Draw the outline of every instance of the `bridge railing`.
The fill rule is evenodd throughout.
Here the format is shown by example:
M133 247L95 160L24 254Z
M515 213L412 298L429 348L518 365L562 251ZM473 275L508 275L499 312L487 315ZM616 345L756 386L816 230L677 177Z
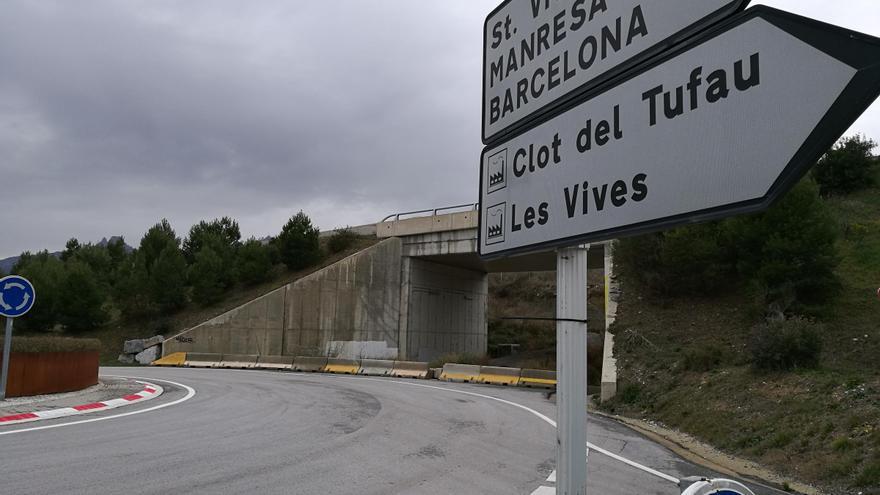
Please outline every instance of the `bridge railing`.
M378 223L384 223L390 221L399 221L406 218L411 218L415 216L437 216L443 214L453 213L457 210L474 211L479 210L479 203L471 203L467 204L443 207L439 208L396 213L388 216Z

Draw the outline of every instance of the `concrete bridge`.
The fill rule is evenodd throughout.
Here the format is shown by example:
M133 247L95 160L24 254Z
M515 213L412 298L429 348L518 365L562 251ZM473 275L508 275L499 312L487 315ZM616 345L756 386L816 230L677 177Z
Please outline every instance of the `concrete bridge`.
M428 361L449 353L485 354L487 350L487 320L488 274L494 272L554 271L556 262L555 253L549 252L489 262L482 261L477 252L477 212L473 205L456 211L436 210L415 213L423 216L394 215L379 223L355 228L355 232L378 237L376 244L336 263L170 338L163 347L164 356L174 352L196 352L284 356L313 355L352 358L390 359ZM604 268L604 247L593 245L590 252L591 268Z

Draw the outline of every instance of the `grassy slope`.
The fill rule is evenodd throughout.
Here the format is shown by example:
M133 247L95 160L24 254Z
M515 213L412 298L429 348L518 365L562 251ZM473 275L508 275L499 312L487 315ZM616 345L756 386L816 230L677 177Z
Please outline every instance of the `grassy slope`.
M119 365L117 358L121 352L125 340L150 337L159 333L168 337L241 305L255 298L332 264L377 242L374 238L360 238L353 247L343 252L329 256L318 266L297 272L290 272L282 266L276 266L267 282L255 286L247 287L237 286L227 293L222 301L209 307L202 307L192 303L181 311L167 316L135 321L115 320L104 328L78 335L82 337L98 338L102 341L101 365Z
M840 265L837 271L844 288L829 313L823 319L826 328L822 365L818 370L778 374L758 374L749 368L745 349L749 330L756 320L752 302L738 290L721 297L699 300L651 301L630 284L625 284L617 328L621 395L609 407L612 411L635 417L651 419L682 430L728 452L749 458L797 479L818 484L834 494L851 493L880 494L880 324L880 303L875 292L880 284L880 187L829 201L846 235L839 243ZM723 360L715 370L703 372L685 370L685 355L698 355L713 345L723 351Z

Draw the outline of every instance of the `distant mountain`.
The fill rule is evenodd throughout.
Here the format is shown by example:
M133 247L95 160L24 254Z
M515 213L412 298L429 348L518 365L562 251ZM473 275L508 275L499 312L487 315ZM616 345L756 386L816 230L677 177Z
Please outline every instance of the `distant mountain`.
M0 273L9 274L13 267L17 262L21 256L15 256L0 260ZM102 247L106 246L109 243L121 239L121 236L113 236L109 238L104 238L95 244ZM124 244L124 248L127 253L130 253L135 249L127 244ZM53 256L58 257L63 253L60 251L49 253Z

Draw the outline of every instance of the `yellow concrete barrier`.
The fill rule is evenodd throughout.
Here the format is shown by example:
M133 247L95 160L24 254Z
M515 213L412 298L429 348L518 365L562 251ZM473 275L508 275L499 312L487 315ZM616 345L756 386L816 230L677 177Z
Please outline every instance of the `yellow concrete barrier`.
M476 383L480 374L480 366L476 365L468 365L462 364L446 363L441 374L440 379L445 381L458 382Z
M384 360L362 359L361 364L358 374L362 375L379 376L390 376L394 367L394 361L390 360Z
M428 370L428 362L396 361L395 360L391 374L392 377L424 379L427 378Z
M556 372L552 371L538 370L523 369L519 382L520 386L540 388L555 388L557 384Z
M290 356L260 356L257 361L256 368L261 369L284 370L291 370L293 366L294 357Z
M518 368L495 367L487 366L481 366L480 373L477 379L479 383L507 386L514 386L519 383L522 370Z
M327 363L322 371L330 373L343 374L357 374L361 364L357 360L334 358L328 358Z
M186 360L186 352L177 352L168 355L157 360L151 363L151 365L156 366L183 366Z
M207 353L187 353L185 362L183 366L201 368L217 368L220 364L222 356L221 354Z
M293 367L294 371L303 372L322 372L327 363L327 357L316 357L296 356L294 360Z

